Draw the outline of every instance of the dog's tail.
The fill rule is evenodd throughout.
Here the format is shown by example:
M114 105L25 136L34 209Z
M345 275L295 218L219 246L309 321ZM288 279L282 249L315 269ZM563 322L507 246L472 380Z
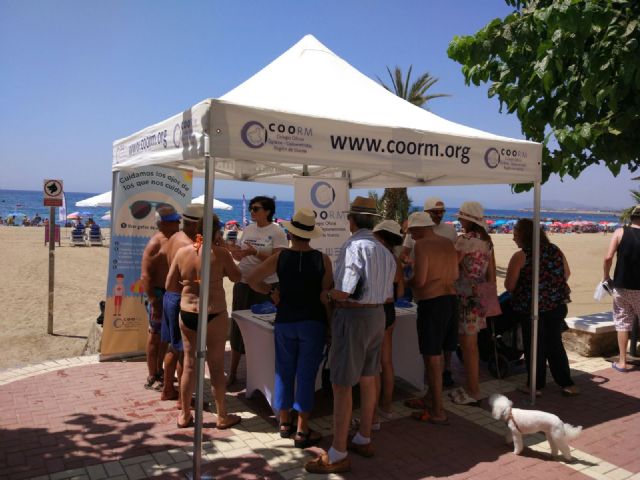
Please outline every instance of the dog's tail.
M564 428L565 438L569 441L573 440L579 436L582 430L582 426L573 426L569 424L565 423Z

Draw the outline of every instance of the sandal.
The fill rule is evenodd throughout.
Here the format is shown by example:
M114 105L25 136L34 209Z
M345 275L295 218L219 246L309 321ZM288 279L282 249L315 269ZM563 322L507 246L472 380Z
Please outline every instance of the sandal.
M294 440L294 447L304 449L317 445L321 441L322 437L320 433L310 429L306 432L302 432L298 431L295 435Z
M294 428L292 422L281 422L279 425L279 433L281 438L290 438L291 436L294 432Z
M423 422L427 422L430 420L431 416L427 410L412 412L411 417L411 418L417 421Z
M571 397L579 395L579 391L575 385L574 385L562 388L561 393L562 395L567 397Z
M144 388L148 390L155 390L154 385L155 384L157 379L156 378L155 376L148 376L146 381L144 385Z
M410 398L404 401L404 405L409 408L419 410L423 410L427 408L427 406L424 398L420 397L416 397L414 398Z
M216 423L216 429L223 430L228 429L236 425L241 422L241 417L233 414L228 414L222 423L219 416Z
M192 416L191 415L187 423L185 424L181 424L179 420L177 422L177 428L181 429L190 428L194 426L194 417Z
M467 394L467 393L464 389L460 388L451 393L449 396L451 400L454 404L478 407L480 404L480 400L477 400Z

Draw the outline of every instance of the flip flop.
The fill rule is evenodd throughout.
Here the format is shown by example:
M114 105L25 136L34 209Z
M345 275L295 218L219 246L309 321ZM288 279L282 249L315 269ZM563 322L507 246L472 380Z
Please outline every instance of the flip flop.
M181 429L190 428L194 426L194 417L192 416L190 416L188 423L183 425L178 421L177 422L177 428Z
M217 420L216 424L216 428L220 430L225 430L230 428L240 423L242 419L241 418L240 416L230 414L228 415L227 415L225 423L221 423L219 419Z
M612 368L619 372L624 373L626 373L634 369L632 368L634 367L629 368L625 368L618 366L619 365L615 362L612 362Z
M427 406L425 401L424 398L417 397L415 398L411 398L404 401L404 405L409 408L418 410L422 410L426 409Z
M435 425L446 426L450 425L449 419L448 418L440 419L436 419L432 417L427 420L429 424L430 423Z
M411 414L411 418L417 421L424 422L430 422L431 420L431 416L427 410L423 410L423 411L412 412Z

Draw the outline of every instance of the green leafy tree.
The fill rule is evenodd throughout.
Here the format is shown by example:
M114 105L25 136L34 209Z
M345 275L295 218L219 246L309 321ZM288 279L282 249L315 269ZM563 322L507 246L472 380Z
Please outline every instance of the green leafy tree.
M640 190L630 190L631 196L633 200L634 204L633 206L625 210L621 213L620 220L623 223L629 223L631 214L635 207L635 206L640 204ZM632 179L635 180L640 180L640 177Z
M378 82L386 89L415 105L427 109L426 104L430 101L436 98L445 97L450 95L438 93L429 93L429 91L434 84L438 82L438 78L433 77L426 72L420 76L411 84L412 65L409 68L405 77L400 67L396 66L393 72L387 66L387 71L391 81L391 86L387 86L379 77ZM406 188L385 188L383 196L379 200L375 197L379 203L379 212L384 218L395 220L402 225L402 222L407 219L411 201L408 196Z
M505 18L493 20L473 36L454 37L448 48L449 57L460 63L467 84L491 83L488 97L498 96L501 112L505 105L508 112L517 114L524 135L530 140L543 142L543 182L553 173L576 177L590 165L604 163L615 176L625 164L632 172L638 168L640 147L640 2L620 0L504 0L515 10ZM521 191L531 186L518 185L514 190Z

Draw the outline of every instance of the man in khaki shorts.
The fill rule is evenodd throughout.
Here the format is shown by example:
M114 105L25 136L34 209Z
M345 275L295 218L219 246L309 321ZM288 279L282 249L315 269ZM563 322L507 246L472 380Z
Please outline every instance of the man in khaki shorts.
M373 236L372 229L378 218L375 201L371 198L355 197L347 216L352 236L345 243L336 262L333 289L323 291L320 298L325 303L332 303L335 309L332 321L332 341L329 359L329 364L334 397L333 429L334 435L331 449L305 464L307 472L324 474L350 471L350 459L347 454L347 449L365 457L371 457L374 453L371 437L371 428L376 401L375 376L379 373L381 348L385 327L385 314L382 306L386 299L393 296L393 281L396 270L396 261L392 254ZM359 430L349 442L348 432L352 408L352 387L359 383L360 387L362 416Z

